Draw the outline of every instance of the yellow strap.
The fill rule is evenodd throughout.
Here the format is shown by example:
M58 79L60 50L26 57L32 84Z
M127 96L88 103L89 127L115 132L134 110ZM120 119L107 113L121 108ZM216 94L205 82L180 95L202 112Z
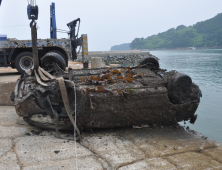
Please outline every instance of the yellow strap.
M37 47L37 35L36 22L35 24L31 26L32 43L33 60L34 64L34 70L38 70L39 66L38 50Z
M40 71L45 75L51 79L55 79L56 78L49 73L40 67L39 66Z
M34 71L37 82L43 86L48 86L48 85L42 82L37 73L35 69Z
M78 140L80 137L80 132L73 117L71 112L70 105L67 92L66 87L64 80L64 78L62 77L55 79L51 74L47 72L43 69L40 66L38 70L41 80L39 77L35 69L34 72L38 83L44 86L48 86L48 85L42 82L41 79L46 81L53 80L58 80L61 93L64 105L68 116L70 120L73 125L74 129L75 132L75 129L78 135L77 137L75 136L74 135L74 140ZM65 140L65 137L62 137L60 133L59 134L58 125L58 114L57 117L55 112L54 114L54 111L51 105L50 99L48 98L47 97L48 102L49 102L52 109L52 110L54 117L55 120L54 121L56 129L57 134L59 138L64 138ZM46 78L49 77L50 79ZM44 76L46 75L47 77Z
M46 77L45 76L41 71L42 70L38 69L38 73L39 73L41 79L45 81L46 81L50 80Z
M76 123L72 116L70 106L68 97L66 87L64 82L64 78L62 77L58 78L57 79L59 83L61 93L63 101L65 108L70 120L72 123L74 127L74 131L75 129L78 135L78 139L80 135L80 132L77 126L76 127ZM77 137L74 136L74 139L77 140L79 140L75 138Z

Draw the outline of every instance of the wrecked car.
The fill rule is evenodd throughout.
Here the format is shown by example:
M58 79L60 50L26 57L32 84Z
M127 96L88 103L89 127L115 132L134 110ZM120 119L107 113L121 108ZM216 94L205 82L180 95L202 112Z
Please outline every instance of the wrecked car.
M146 125L153 126L172 125L178 122L188 120L193 124L198 116L195 113L202 95L198 86L194 84L188 75L174 71L169 71L159 68L159 63L156 57L151 55L143 58L138 66L134 67L128 67L92 69L69 69L68 72L64 72L59 76L64 78L64 82L68 97L68 102L72 116L76 113L75 118L77 127L81 130L92 128L103 128L126 127ZM20 77L16 84L13 98L15 102L16 110L17 114L22 117L31 125L46 129L53 129L57 127L60 130L66 130L74 128L67 113L67 109L64 102L59 82L56 78L48 81L43 81L45 85L39 84L36 76L25 74Z

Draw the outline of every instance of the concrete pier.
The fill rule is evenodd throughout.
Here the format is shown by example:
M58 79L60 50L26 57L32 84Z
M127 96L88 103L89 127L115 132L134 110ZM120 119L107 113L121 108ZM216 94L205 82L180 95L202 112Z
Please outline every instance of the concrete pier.
M10 106L0 106L0 170L19 170L51 170L60 169L71 170L76 169L76 152L77 150L77 159L78 169L83 170L120 170L153 169L181 169L192 170L215 169L222 169L222 144L202 138L201 135L195 135L187 133L182 127L142 128L137 129L129 128L98 130L91 132L85 132L81 134L80 142L76 143L76 151L74 141L69 140L59 139L55 137L55 131L43 130L30 126L16 115L14 107ZM71 132L66 134L72 136Z

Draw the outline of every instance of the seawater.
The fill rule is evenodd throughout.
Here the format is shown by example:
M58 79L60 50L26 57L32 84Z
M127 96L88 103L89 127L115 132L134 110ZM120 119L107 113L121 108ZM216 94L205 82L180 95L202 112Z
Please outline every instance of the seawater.
M186 122L186 126L188 126L192 129L201 133L205 136L211 139L218 141L222 143L222 49L198 49L196 50L192 50L170 51L151 51L150 53L154 55L159 58L160 67L168 71L172 70L176 70L179 72L187 74L191 77L193 82L199 86L202 92L203 97L202 97L198 108L196 112L198 115L197 119L194 125ZM180 124L183 125L182 121Z

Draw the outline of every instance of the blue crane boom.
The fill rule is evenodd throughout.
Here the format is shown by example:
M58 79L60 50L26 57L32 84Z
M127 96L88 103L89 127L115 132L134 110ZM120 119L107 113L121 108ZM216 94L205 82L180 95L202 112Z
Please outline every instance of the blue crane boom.
M50 38L53 39L57 39L57 33L56 24L55 9L55 3L52 3L50 6Z

